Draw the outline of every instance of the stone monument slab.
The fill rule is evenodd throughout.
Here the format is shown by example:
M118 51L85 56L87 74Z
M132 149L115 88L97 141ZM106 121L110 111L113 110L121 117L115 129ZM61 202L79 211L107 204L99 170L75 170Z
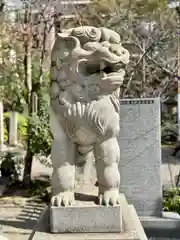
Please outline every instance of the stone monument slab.
M121 158L119 166L120 176L121 174L120 192L124 193L129 203L134 205L139 216L162 216L162 188L160 168L161 160L161 137L160 104L160 99L125 99L121 101L120 116L121 114L120 123L120 130L119 143L121 151Z

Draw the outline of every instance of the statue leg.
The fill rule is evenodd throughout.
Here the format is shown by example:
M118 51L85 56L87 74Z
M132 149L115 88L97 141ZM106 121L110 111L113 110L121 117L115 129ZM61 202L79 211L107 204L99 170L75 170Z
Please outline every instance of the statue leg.
M54 138L52 145L51 156L53 169L52 180L52 185L53 195L51 201L51 205L56 206L64 206L71 205L74 199L74 191L73 193L75 182L75 147L74 143L70 140L63 128L58 121L58 124L55 117L53 121L54 126L52 127L51 128ZM51 118L56 116L52 115L51 114ZM52 118L50 122L52 125ZM56 126L56 129L53 128Z
M120 151L118 143L116 138L114 137L115 138L111 138L99 143L96 143L94 151L95 152L96 164L97 175L99 192L99 204L102 205L112 205L119 204L120 202L119 196L120 174L118 168L118 163L120 159Z

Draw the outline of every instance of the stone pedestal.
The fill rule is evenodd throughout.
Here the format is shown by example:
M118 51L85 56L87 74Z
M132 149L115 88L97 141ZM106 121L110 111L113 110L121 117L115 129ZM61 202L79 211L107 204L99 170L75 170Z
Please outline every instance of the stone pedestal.
M68 212L68 208L63 211L59 208L55 209L55 208L52 209L46 208L46 212L43 213L43 216L37 227L32 239L35 240L42 240L46 239L51 240L109 240L147 240L147 238L138 216L135 209L133 205L128 205L125 197L122 193L120 207L117 206L105 209L105 207L102 207L107 214L110 208L115 215L114 220L112 217L113 214L111 213L110 217L106 215L102 216L102 211L98 210L99 206L94 206L94 210L90 209L94 212L91 212L87 209L82 209L82 211L78 211L80 206L75 207L74 212L78 213L78 218L75 219L71 218L71 223L69 215L64 222L60 220L56 230L60 229L63 230L60 224L64 223L63 224L63 228L68 226L72 228L72 227L76 228L76 232L71 232L71 233L67 231L63 233L50 233L49 227L52 228L53 221L57 223L56 219L52 220L52 217L58 218L56 217L59 216L59 219L63 217L59 215L60 212L63 214ZM116 222L118 213L115 214L115 209L122 214L122 220L118 221L118 225ZM106 226L109 225L105 232L100 232L105 226L101 224L106 221ZM114 226L116 226L122 231L116 232L108 232L109 230L113 231L113 227L116 230ZM95 220L98 214L99 212L104 219L99 217ZM57 215L52 215L53 211L57 211ZM95 223L102 227L98 229L95 225ZM81 227L86 224L87 228L82 229ZM83 219L80 220L79 216L82 216L83 211ZM84 232L91 228L90 232ZM96 230L98 232L92 232L92 229ZM85 216L85 212L90 214ZM74 217L72 213L70 217ZM96 209L96 216L94 213ZM119 225L123 228L121 230ZM94 220L91 222L92 219ZM85 208L85 206L82 207Z
M50 227L51 227L50 231L53 233L69 233L67 232L76 233L83 232L87 233L108 232L118 233L122 232L122 212L120 206L106 207L102 207L91 204L88 206L80 206L76 205L71 207L50 207L50 223L51 221Z
M40 233L41 229L36 233L33 239L43 239L44 236L47 239L68 239L68 240L72 239L97 240L103 239L111 240L115 239L122 240L126 239L131 240L148 240L145 234L141 224L139 218L133 205L130 205L129 206L123 193L120 197L121 201L120 206L107 206L109 207L95 205L97 198L97 189L98 188L94 187L94 191L91 191L91 195L85 195L83 190L77 189L75 194L76 200L73 206L69 207L50 207L48 215L50 229L46 230L52 233L45 233L47 234ZM89 193L86 187L85 192Z

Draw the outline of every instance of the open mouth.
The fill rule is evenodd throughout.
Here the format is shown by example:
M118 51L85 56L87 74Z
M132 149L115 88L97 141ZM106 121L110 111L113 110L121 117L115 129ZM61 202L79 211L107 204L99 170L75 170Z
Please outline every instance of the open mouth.
M81 62L79 65L79 72L83 75L90 76L88 75L98 74L98 73L102 76L114 73L118 73L119 72L123 69L125 69L126 65L124 63L120 62L115 64L103 63L85 62Z

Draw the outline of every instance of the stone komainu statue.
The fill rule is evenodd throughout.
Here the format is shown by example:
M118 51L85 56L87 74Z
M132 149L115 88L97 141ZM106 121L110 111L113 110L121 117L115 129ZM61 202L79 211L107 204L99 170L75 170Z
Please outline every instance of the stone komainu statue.
M125 73L125 66L129 61L129 54L127 50L122 47L119 34L107 28L97 28L88 26L84 26L66 30L58 34L52 52L52 56L50 96L51 100L50 117L51 130L54 138L52 146L52 157L53 171L52 180L53 194L51 202L53 206L64 206L71 205L74 199L75 171L75 166L77 154L87 155L89 152L93 152L95 158L99 192L99 204L112 205L119 203L119 193L120 175L118 169L118 163L120 159L120 152L117 140L117 136L119 133L119 109L120 105L119 101L120 87L122 85Z

